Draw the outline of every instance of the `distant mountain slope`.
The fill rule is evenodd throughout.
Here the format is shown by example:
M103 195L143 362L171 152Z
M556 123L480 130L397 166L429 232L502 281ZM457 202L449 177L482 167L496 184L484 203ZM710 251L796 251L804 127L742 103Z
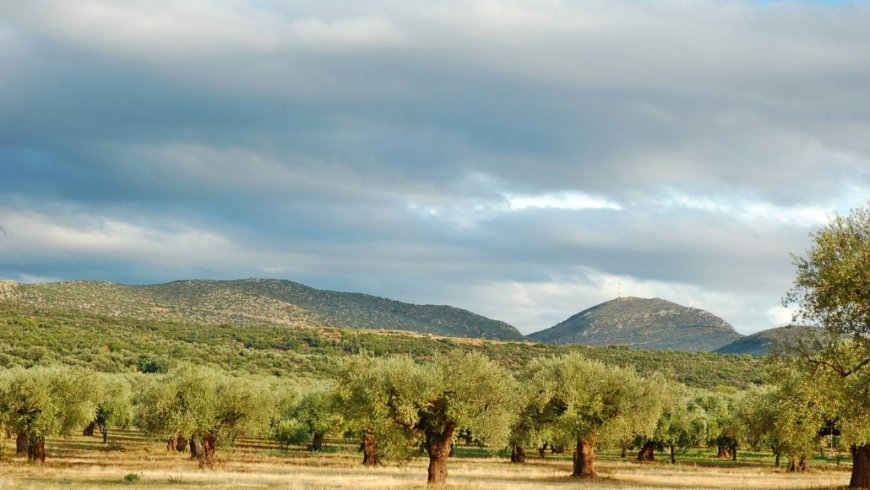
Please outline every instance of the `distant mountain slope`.
M187 280L153 285L137 286L95 281L82 281L36 284L17 284L7 281L0 283L0 298L17 304L60 309L76 309L99 314L146 319L154 319L206 324L349 327L353 328L406 330L449 336L509 340L522 340L522 336L512 325L449 306L415 305L364 294L320 290L286 280L246 279L230 281Z
M622 345L646 349L664 349L694 351L712 351L742 337L726 321L704 310L686 307L657 298L649 299L626 297L606 302L583 311L548 329L531 334L527 339L551 343L573 343L591 345Z
M782 345L787 342L808 341L821 335L823 330L817 327L807 326L800 326L790 325L766 330L741 338L715 350L716 353L729 354L749 354L759 356L767 354L771 348L778 345Z

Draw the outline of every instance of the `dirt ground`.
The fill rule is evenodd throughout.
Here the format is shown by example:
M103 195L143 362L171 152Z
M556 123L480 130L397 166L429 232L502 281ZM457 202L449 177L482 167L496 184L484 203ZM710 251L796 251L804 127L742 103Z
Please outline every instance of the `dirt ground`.
M123 431L111 438L109 445L103 445L98 438L77 437L48 443L48 461L44 464L29 464L23 458L12 457L14 447L7 440L0 464L0 488L49 489L98 489L127 487L188 489L203 486L220 489L237 488L323 488L352 489L425 488L426 459L418 458L404 465L386 464L372 469L360 466L360 456L351 448L315 455L299 451L286 452L266 441L247 440L232 448L219 448L215 470L202 470L184 454L167 451L164 444L136 432ZM596 489L825 489L844 488L849 478L848 467L820 466L805 474L788 474L769 465L701 464L686 462L673 466L662 462L643 464L628 461L603 459L597 463L598 478L579 480L570 478L570 462L564 458L543 460L533 459L522 465L511 464L504 458L455 457L450 460L447 487L482 489L550 489L573 488Z

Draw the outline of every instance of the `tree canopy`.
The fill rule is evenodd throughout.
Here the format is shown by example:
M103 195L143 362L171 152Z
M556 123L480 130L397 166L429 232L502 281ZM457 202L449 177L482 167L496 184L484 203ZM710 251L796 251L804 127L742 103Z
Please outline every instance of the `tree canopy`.
M339 401L349 422L376 437L379 449L384 449L383 454L393 456L409 455L421 443L429 456L428 483L439 483L445 481L447 476L447 461L455 436L464 429L494 447L506 446L510 424L514 416L516 384L509 371L491 361L481 354L455 351L444 355L438 355L430 362L422 364L405 357L374 358L361 356L347 363L341 373L337 391Z
M664 400L661 395L663 379L657 375L645 380L632 369L609 366L600 362L587 359L577 354L569 354L560 357L535 359L529 366L525 379L533 388L531 403L538 413L543 414L542 420L552 429L553 444L565 445L576 444L574 459L574 476L594 475L594 443L599 442L622 442L637 435L652 436L661 413Z
M793 256L797 272L793 287L783 302L797 305L797 319L824 327L826 335L812 349L798 348L795 363L816 383L824 389L829 416L840 420L843 440L851 445L853 464L850 488L870 488L870 398L866 389L870 382L870 273L870 207L853 210L848 216L837 216L824 227L814 233L812 244L803 256Z

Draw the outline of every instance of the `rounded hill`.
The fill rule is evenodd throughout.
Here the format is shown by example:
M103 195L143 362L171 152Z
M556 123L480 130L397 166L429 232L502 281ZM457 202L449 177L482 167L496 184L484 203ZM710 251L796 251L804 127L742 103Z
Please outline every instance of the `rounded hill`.
M602 346L609 345L621 345L646 349L663 349L693 351L713 351L742 337L728 322L704 310L687 307L658 298L647 299L632 297L623 297L606 302L585 310L548 329L531 334L528 338L539 342L581 344Z

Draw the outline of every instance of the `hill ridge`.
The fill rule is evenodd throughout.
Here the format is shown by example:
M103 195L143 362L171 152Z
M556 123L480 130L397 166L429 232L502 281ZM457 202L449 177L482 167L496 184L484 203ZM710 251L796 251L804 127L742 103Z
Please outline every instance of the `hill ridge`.
M2 299L24 305L83 310L88 312L145 319L164 319L206 324L270 325L283 327L314 326L405 330L449 336L509 340L523 340L522 335L511 325L459 308L447 305L418 305L362 293L325 290L284 279L249 278L232 280L186 279L157 284L135 285L103 281L70 281L35 284L14 284Z
M762 356L768 354L770 350L780 347L788 343L799 341L810 341L823 336L823 330L819 327L800 325L788 325L760 331L736 340L717 349L713 352L721 354L747 354L757 356Z

